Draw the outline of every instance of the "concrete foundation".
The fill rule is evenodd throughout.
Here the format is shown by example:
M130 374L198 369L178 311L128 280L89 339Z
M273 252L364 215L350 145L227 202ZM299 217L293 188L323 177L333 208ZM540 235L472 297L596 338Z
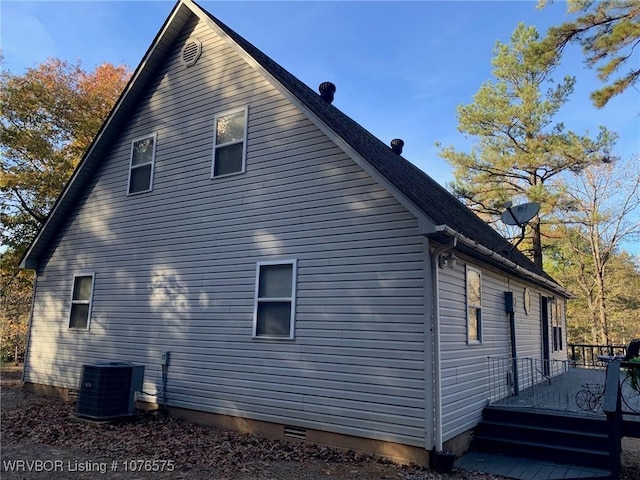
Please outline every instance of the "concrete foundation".
M168 407L169 415L197 423L240 432L261 435L268 438L287 440L297 442L307 442L325 446L372 454L403 464L415 463L419 465L429 465L431 452L422 448L398 443L353 436L313 429L308 429L269 422L174 407ZM77 391L64 388L26 382L23 388L34 393L60 398L66 401L74 401L77 397ZM468 450L472 437L472 432L466 432L444 443L444 449L453 451L458 457ZM138 401L136 407L145 411L159 410L163 407L158 404Z

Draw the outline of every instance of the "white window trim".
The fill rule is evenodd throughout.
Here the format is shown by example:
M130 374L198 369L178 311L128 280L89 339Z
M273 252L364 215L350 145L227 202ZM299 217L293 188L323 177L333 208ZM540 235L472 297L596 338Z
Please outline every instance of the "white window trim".
M295 329L296 302L297 286L297 259L288 259L286 260L262 261L257 263L256 267L255 282L254 307L252 337L258 339L286 340L290 340L294 339ZM257 330L258 308L259 302L276 302L283 301L291 302L291 306L290 327L289 336L257 335ZM292 265L292 286L291 297L270 297L267 299L259 299L258 295L259 293L260 270L262 266L267 266L269 265Z
M248 129L248 113L249 107L247 106L219 113L214 116L213 127L213 146L210 179L216 179L228 177L245 173L246 169L246 158ZM217 148L236 144L241 142L243 143L242 156L242 171L221 175L214 176L215 168L215 161ZM217 130L217 123L219 118L225 116L234 114L239 112L244 112L245 123L244 124L244 134L242 140L224 143L220 145L216 144Z
M466 305L465 314L467 337L467 344L474 345L482 344L483 340L483 326L484 322L482 312L482 272L480 269L467 265L466 264L465 277L465 303ZM480 289L480 304L478 305L470 303L468 291L468 272L471 271L478 273L480 281L479 287ZM480 316L477 335L479 339L472 339L470 335L469 309L470 307L477 308L480 312Z
M73 275L71 287L68 320L68 329L78 331L88 331L90 328L92 308L94 290L95 286L95 272L80 272ZM83 300L74 300L73 297L75 286L75 280L79 277L91 277L91 290L88 302ZM74 304L88 304L87 323L86 328L71 327L71 320L72 308Z
M136 138L131 141L130 152L129 170L127 184L127 195L136 195L149 192L153 190L154 175L157 144L157 132ZM143 166L149 165L149 163L133 166L133 160L134 144L138 142L149 138L153 138L153 145L152 158L150 163L151 165L151 170L149 183L149 187L147 190L143 190L136 192L130 192L131 174L134 168L139 168Z

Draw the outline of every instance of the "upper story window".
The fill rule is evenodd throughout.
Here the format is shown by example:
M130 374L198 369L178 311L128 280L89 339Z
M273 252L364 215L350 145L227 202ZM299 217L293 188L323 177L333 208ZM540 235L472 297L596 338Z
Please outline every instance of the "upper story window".
M480 271L471 267L467 266L466 273L466 292L467 314L467 339L468 343L478 343L482 342L482 296L481 273Z
M69 318L69 328L78 329L83 329L88 330L90 317L93 291L94 274L84 274L82 275L74 275Z
M212 170L212 177L217 177L245 172L246 154L246 144L248 107L246 107L241 109L227 112L220 114L215 117L215 127L214 150Z
M146 192L152 190L154 164L155 160L156 134L144 137L132 141L131 151L128 194Z
M256 271L256 283L254 313L253 337L287 338L291 340L294 336L295 308L297 264L296 259L287 261L267 262L259 262Z

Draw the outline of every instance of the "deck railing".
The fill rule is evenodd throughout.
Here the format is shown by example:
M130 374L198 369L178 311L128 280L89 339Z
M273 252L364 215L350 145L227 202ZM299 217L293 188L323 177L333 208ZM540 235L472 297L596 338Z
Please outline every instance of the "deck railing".
M574 365L572 361L546 360L531 358L488 357L488 403L508 407L522 407L560 410L592 415L603 415L606 370L602 368L588 368ZM621 410L623 414L640 415L640 375L631 373L639 370L638 364L622 362L622 372L619 378L622 405Z
M528 407L579 412L583 414L592 414L606 418L608 433L610 468L610 480L620 480L620 466L621 438L625 436L638 437L640 432L638 428L640 416L640 364L631 362L611 361L607 364L607 368L588 368L577 366L571 361L545 360L529 358L508 358L488 357L489 377L489 402L504 407ZM621 355L614 350L614 355Z
M599 359L598 356L608 356L612 357L617 356L622 356L626 355L627 349L627 345L602 345L580 344L567 344L568 360L572 361L574 364L588 368L606 368L606 363Z
M547 405L552 408L567 404L567 399L551 398L562 393L562 389L557 388L564 383L573 380L570 374L573 369L570 360L545 360L534 358L518 358L488 357L489 390L488 397L489 403L498 403L519 406L530 406L543 408Z

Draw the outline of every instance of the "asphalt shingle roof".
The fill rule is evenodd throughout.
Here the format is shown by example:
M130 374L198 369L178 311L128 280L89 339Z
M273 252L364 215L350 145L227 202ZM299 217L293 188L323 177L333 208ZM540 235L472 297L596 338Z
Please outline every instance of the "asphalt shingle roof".
M553 279L527 257L515 248L504 238L428 175L403 157L396 154L384 143L333 105L326 102L313 90L245 39L209 13L202 9L209 18L291 93L349 145L438 225L445 225L530 271L553 281Z
M313 90L245 39L201 7L197 6L202 12L324 124L346 143L437 225L445 225L468 238L507 259L524 269L557 284L553 279L440 185L424 172L403 157L395 153L384 143L333 105L326 102ZM122 96L82 161L46 223L41 229L22 261L23 268L36 268L42 256L47 250L84 187L87 175L99 167L101 154L115 138L122 125L133 113L137 100L145 89L145 85L154 74L155 69L162 61L167 42L171 43L186 20L182 7L192 2L184 4L179 1L155 39ZM499 268L511 270L500 263ZM473 249L468 252L478 255ZM182 12L175 18L175 12Z

